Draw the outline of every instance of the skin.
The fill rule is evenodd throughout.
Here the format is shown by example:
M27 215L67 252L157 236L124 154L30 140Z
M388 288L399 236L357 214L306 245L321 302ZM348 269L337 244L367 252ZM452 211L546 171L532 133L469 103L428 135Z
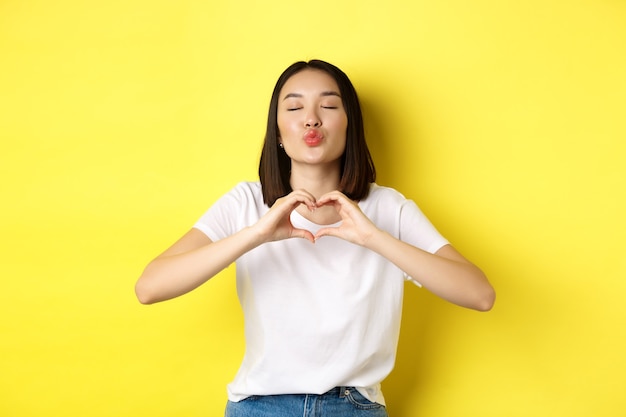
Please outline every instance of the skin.
M337 84L332 77L322 71L304 70L291 77L285 84L279 96L279 105L277 118L280 135L279 140L292 162L291 180L290 181L292 189L307 192L313 196L320 196L338 188L340 176L340 158L345 151L346 141L346 133L348 122ZM331 224L341 220L336 210L320 207L307 211L304 206L296 209L305 217L318 224ZM309 146L306 142L306 135L315 132L323 137L319 145Z
M495 300L495 292L483 272L464 257L452 245L446 245L433 255L399 240L380 229L365 216L356 203L337 190L340 177L340 158L345 150L347 119L335 81L323 71L304 70L291 77L284 86L279 96L278 121L281 143L292 162L291 185L294 191L278 200L258 222L224 239L214 242L197 229L192 229L146 266L135 287L138 299L145 304L159 302L182 295L198 287L252 249L268 242L294 238L303 238L314 244L316 240L328 236L333 236L367 248L385 257L436 295L457 305L481 311L491 310ZM334 224L341 220L340 226L322 228L315 236L308 231L296 228L291 224L290 215L294 209L309 220L322 225Z

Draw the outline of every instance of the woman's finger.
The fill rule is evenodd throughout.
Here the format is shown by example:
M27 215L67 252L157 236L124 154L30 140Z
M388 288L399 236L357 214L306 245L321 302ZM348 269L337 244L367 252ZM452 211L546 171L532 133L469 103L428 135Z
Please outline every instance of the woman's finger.
M315 210L316 206L316 202L314 196L304 190L295 190L289 194L277 200L281 207L284 203L288 205L290 211L294 210L297 207L303 203L311 211ZM272 207L276 206L276 204Z
M289 237L296 238L303 238L313 243L315 243L315 237L310 231L303 229L293 228L291 232L291 236Z

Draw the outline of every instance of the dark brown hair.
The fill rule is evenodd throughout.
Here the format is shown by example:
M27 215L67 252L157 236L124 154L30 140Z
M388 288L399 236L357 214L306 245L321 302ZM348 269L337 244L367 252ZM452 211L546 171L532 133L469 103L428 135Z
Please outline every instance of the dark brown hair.
M279 147L279 132L277 118L279 95L284 85L290 77L306 69L320 70L331 76L337 83L347 117L346 147L341 159L340 190L349 198L356 201L364 199L368 195L370 184L375 181L376 174L374 164L366 143L361 109L356 91L350 80L344 72L332 64L319 60L312 60L307 62L301 61L291 65L280 76L274 88L270 103L265 138L259 164L259 176L262 187L264 202L271 207L277 199L288 194L292 191L290 184L291 161L287 154Z

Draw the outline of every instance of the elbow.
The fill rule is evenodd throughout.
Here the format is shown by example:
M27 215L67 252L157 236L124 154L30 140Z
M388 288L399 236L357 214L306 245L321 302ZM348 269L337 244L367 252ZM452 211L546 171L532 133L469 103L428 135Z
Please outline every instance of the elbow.
M491 310L495 304L496 294L495 290L485 275L481 270L480 275L481 278L474 288L473 295L473 302L471 308L478 311L483 312L487 312Z
M150 298L145 296L145 295L138 293L136 293L138 301L143 305L150 305L155 303L155 301Z
M486 312L490 311L493 307L495 303L496 295L495 291L492 286L488 286L477 298L473 307L476 310L482 312Z
M136 283L134 289L137 299L141 304L146 305L154 304L164 300L162 292L159 284L159 276L155 273L154 268L151 267L154 261L146 266Z
M135 293L138 300L141 304L145 305L149 305L154 303L150 296L140 289L138 285L136 285L135 288Z
M149 289L144 281L140 278L135 285L135 294L139 302L144 305L148 305L156 303L158 301L154 295Z

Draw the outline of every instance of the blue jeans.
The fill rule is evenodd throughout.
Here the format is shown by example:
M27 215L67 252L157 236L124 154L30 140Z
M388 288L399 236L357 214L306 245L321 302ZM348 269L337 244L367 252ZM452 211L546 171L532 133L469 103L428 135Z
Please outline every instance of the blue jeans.
M380 404L369 401L354 388L350 387L337 387L322 395L306 394L295 394L260 396L252 396L238 402L227 402L225 417L349 417L388 417L385 407Z

